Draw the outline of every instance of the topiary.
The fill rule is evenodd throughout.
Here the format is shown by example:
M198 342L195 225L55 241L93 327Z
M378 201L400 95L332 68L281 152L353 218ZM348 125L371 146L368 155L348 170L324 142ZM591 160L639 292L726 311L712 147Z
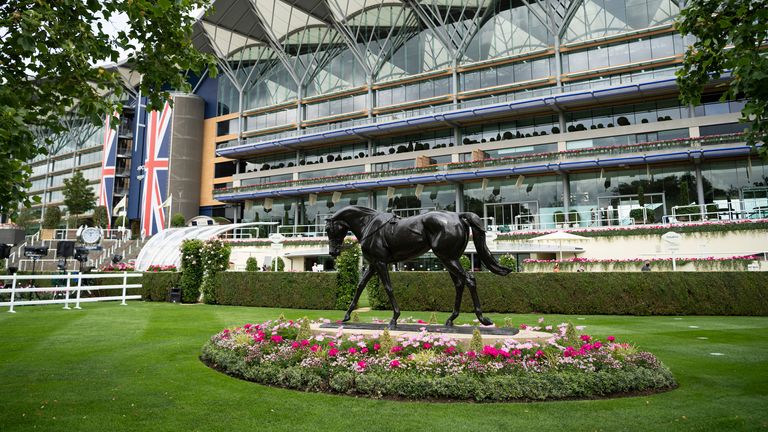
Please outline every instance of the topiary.
M359 278L359 263L361 255L360 245L357 242L345 241L343 247L342 252L336 260L335 264L337 271L337 285L336 308L342 310L346 309L351 303Z
M387 328L385 328L379 339L379 343L381 352L385 353L389 353L394 346L394 342Z
M203 279L204 268L202 256L203 243L200 239L183 240L181 247L181 277L179 282L179 286L182 291L182 302L189 303L196 303L200 295L200 289Z
M460 258L460 263L463 269L466 270L471 270L471 264L470 260L466 255L462 255Z
M246 271L251 272L255 272L259 270L258 261L253 257L249 257L246 261Z
M183 214L179 213L177 213L172 216L171 221L171 226L174 227L182 227L186 226L186 220Z
M499 259L499 264L505 267L511 268L513 272L517 272L518 270L517 265L517 261L514 256L513 256L509 254L504 254L506 255L502 255Z
M301 321L300 329L296 337L297 341L307 340L311 338L312 334L311 335L311 330L309 320L306 316Z

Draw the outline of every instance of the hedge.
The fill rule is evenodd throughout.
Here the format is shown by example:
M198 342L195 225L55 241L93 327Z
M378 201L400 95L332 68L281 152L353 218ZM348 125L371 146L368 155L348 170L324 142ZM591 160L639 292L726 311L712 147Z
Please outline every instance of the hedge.
M150 301L166 301L168 296L169 290L173 287L178 287L181 273L177 272L144 272L141 282L143 286L142 291L143 299Z
M336 272L221 272L216 277L216 282L213 292L215 303L223 305L274 307L310 309L334 309L336 301Z
M475 273L482 309L487 312L632 315L768 315L768 272L632 272L590 273L514 273L504 277L485 272ZM455 293L450 277L445 272L392 272L391 277L396 298L402 310L451 311ZM386 294L379 284L369 284L370 305L375 309L391 309ZM471 299L465 288L462 312L472 312Z

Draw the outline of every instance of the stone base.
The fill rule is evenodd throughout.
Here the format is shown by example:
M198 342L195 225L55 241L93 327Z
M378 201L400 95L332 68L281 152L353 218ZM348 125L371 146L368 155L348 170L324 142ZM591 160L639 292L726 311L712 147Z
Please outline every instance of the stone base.
M475 327L467 325L461 326L447 327L440 325L414 324L398 324L397 329L388 331L392 337L419 333L425 331L449 337L457 340L463 347L468 347L472 338L473 332ZM523 330L512 328L485 327L478 326L484 342L489 345L510 340L521 342L532 342L545 343L553 334L539 331ZM342 324L330 323L325 324L313 323L310 327L313 334L336 335L340 330L344 336L357 335L363 335L370 336L381 333L387 328L387 324L358 323L346 323Z

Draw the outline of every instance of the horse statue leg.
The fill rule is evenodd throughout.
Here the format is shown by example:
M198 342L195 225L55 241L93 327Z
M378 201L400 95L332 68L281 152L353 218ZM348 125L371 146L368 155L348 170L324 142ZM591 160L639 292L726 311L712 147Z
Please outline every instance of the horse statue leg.
M470 273L464 270L458 259L441 258L438 256L451 274L463 282L469 289L473 303L475 313L480 323L486 326L494 325L492 321L486 317L484 317L481 309L480 302L476 287L476 282L474 276ZM457 317L460 306L461 298L458 287L457 290L457 298L454 307L454 311L449 319L452 325L452 318L455 318L454 313ZM446 325L449 325L447 321Z
M386 263L377 261L370 264L374 267L384 287L390 301L393 311L393 316L389 324L388 328L392 330L396 329L398 319L400 315L400 310L394 295Z
M374 273L373 265L369 265L364 271L361 277L357 286L356 291L347 311L342 321L345 322L349 321L352 312L357 306L360 297L362 292L370 279Z
M453 321L459 316L460 310L464 288L464 282L462 278L452 272L448 272L452 279L455 287L456 293L455 301L453 311L449 318L447 320L445 324L446 327L450 327L453 326Z

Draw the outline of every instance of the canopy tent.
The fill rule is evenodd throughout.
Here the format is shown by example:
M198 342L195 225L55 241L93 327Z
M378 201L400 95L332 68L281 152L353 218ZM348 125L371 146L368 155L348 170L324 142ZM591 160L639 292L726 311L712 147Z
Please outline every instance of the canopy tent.
M587 237L580 236L563 231L557 231L552 233L537 237L529 239L529 241L549 241L558 242L559 246L559 250L560 260L563 261L563 250L562 245L563 241L586 241L591 239Z

